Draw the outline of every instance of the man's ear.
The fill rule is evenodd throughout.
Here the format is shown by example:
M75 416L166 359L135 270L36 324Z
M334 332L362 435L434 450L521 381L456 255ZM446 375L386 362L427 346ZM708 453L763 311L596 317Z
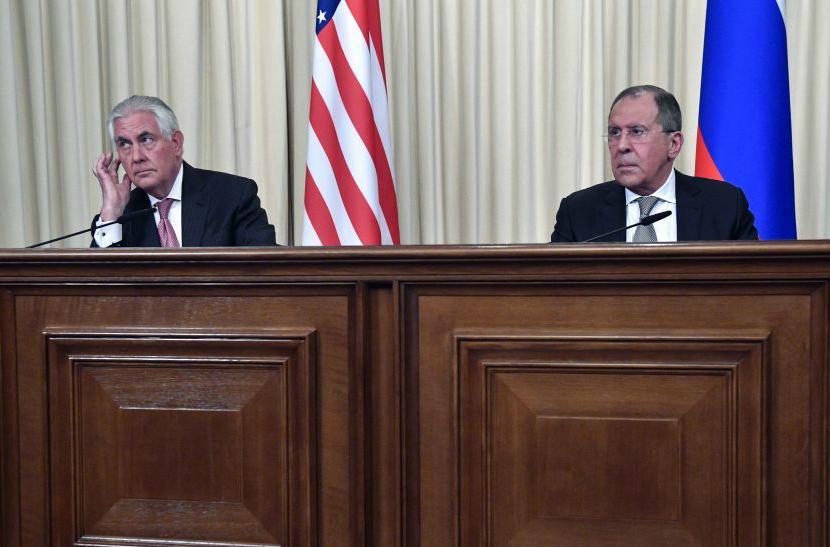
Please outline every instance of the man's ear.
M176 146L175 152L178 159L181 159L183 155L183 148L184 138L183 133L179 130L177 130L172 133L171 140Z
M673 160L679 155L682 148L684 141L683 133L678 131L671 134L668 154L669 158Z

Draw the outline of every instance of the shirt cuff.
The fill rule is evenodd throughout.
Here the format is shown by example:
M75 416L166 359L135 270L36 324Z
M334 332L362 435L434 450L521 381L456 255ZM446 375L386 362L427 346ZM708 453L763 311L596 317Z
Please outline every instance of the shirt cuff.
M122 239L122 226L119 222L103 228L96 229L93 237L98 247L105 248L120 242ZM96 227L106 223L99 218L96 223Z

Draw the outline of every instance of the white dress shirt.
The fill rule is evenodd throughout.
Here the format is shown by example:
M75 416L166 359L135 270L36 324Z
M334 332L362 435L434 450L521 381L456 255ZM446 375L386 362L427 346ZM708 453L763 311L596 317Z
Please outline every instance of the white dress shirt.
M651 215L666 211L671 211L672 215L653 224L658 242L677 242L677 223L676 180L675 171L672 169L667 179L661 187L651 195L659 199L649 213ZM626 225L634 224L640 220L640 209L637 200L640 196L626 188L625 191L627 216ZM626 230L626 242L632 242L636 227Z
M179 170L171 190L166 197L169 197L174 199L169 212L168 217L174 229L177 238L181 246L182 238L182 231L181 212L182 208L181 201L183 170L183 165ZM102 229L97 229L94 236L96 244L100 247L108 247L122 240L122 225L117 223ZM161 200L153 196L148 194L151 206L153 206ZM155 222L157 227L161 219L157 209L154 213ZM99 218L97 223L99 225L106 223Z

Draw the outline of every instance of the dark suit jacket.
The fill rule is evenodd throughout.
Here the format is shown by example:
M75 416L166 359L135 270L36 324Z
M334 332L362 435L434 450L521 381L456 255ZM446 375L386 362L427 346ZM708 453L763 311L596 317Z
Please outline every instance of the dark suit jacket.
M713 240L758 240L758 235L754 225L754 217L748 207L748 203L742 190L726 182L688 176L676 171L676 217L678 241ZM614 181L609 181L576 192L563 199L556 215L556 222L551 238L551 242L579 242L626 225L626 208L624 188ZM624 230L600 240L607 242L626 242Z
M234 246L271 246L276 244L274 227L270 223L257 195L257 186L253 180L224 173L198 169L184 162L182 184L182 223L181 246L186 247ZM148 214L126 222L122 226L122 241L115 246L126 247L161 247L154 215ZM150 199L144 191L134 187L124 214L150 207ZM93 229L97 220L97 215L93 221ZM97 246L93 238L92 247Z

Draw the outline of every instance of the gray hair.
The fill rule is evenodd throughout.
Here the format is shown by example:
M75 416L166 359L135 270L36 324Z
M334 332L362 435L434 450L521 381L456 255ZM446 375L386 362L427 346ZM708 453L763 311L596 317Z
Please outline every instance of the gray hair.
M647 93L651 95L654 99L658 109L658 113L657 120L665 131L682 131L682 116L679 104L674 96L669 92L659 87L652 85L639 85L630 87L619 93L612 103L610 110L613 110L614 106L625 97L637 97Z
M114 124L116 120L133 114L139 112L148 112L153 114L165 139L170 139L175 131L179 130L178 122L175 113L165 102L158 98L149 96L133 95L116 105L112 110L107 121L107 128L114 147L115 145Z

